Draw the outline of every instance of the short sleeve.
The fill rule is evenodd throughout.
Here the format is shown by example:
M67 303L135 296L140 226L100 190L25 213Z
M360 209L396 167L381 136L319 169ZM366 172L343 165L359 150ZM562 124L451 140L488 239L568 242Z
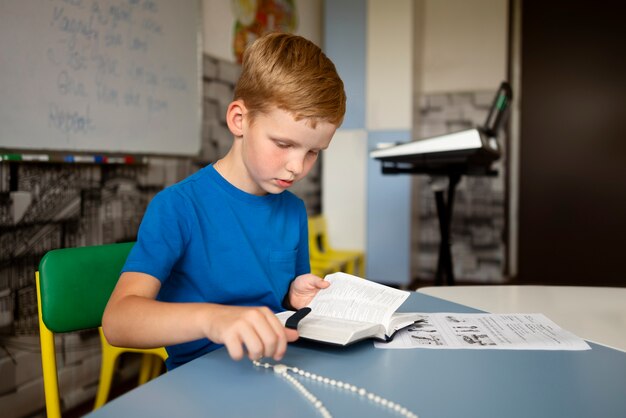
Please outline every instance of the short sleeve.
M147 208L139 228L136 244L133 248L122 271L127 272L139 272L152 275L162 282L168 278L173 268L182 255L189 238L189 228L187 220L186 201L175 189L165 189L156 195L150 203Z

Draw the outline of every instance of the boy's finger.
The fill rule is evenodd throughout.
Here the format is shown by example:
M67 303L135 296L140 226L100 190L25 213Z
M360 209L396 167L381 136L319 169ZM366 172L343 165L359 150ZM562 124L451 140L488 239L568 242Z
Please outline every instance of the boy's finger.
M330 286L330 282L324 280L320 280L316 282L316 286L320 289L324 289Z
M246 321L241 321L232 328L232 335L229 340L225 340L224 343L229 347L229 341L233 342L232 346L232 351L238 355L238 357L241 351L241 356L237 358L232 357L237 360L243 357L243 348L247 351L250 360L256 360L262 357L264 353L264 345L259 335L255 326Z
M252 333L243 337L243 342L248 352L248 356L250 360L258 360L264 356L264 345L262 341L256 333Z
M287 341L290 342L296 341L299 337L297 330L286 328L285 329L285 334L287 338Z
M272 357L276 360L280 360L286 351L288 339L285 329L282 324L275 315L275 314L268 310L267 313L267 320L272 329L274 333L273 336L276 339L271 348L272 352L267 354L270 357Z
M238 361L243 358L244 354L242 343L240 339L236 338L233 338L229 340L223 342L229 354L232 359Z

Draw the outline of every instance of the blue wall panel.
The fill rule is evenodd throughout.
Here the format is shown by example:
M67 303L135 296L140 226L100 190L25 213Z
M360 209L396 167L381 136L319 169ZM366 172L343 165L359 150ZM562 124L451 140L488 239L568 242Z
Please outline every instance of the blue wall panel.
M324 51L335 64L344 84L347 97L347 109L346 116L342 125L341 129L363 129L365 125L365 109L366 39L366 8L367 2L360 0L337 0L324 2Z
M410 262L411 188L411 180L409 175L382 175L381 164L379 160L369 159L367 170L367 240L367 278L378 282L398 284L408 284L410 280ZM378 143L387 142L404 142L411 139L411 131L369 131L368 136L368 149L373 151Z

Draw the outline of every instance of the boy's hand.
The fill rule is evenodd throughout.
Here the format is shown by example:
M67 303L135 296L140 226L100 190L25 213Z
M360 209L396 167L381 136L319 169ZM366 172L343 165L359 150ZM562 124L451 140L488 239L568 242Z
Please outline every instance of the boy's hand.
M307 306L316 294L322 289L327 288L330 284L319 277L312 274L305 274L297 277L291 284L289 292L289 302L291 306L297 310Z
M270 309L263 307L250 307L222 306L219 312L212 320L207 337L211 340L225 345L231 358L238 361L244 357L244 346L250 360L257 360L263 357L271 357L276 360L281 360L287 350L287 342L295 341L298 337L297 331L285 328Z

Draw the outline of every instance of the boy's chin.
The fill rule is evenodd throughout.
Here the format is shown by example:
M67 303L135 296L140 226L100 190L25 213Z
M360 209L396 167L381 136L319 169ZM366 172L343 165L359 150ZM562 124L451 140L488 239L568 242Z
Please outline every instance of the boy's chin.
M278 187L275 186L275 187L265 189L266 194L279 194L287 190L286 188L282 188Z
M285 189L278 187L277 185L269 184L259 188L261 189L260 193L256 193L254 194L261 195L278 194L282 193Z

